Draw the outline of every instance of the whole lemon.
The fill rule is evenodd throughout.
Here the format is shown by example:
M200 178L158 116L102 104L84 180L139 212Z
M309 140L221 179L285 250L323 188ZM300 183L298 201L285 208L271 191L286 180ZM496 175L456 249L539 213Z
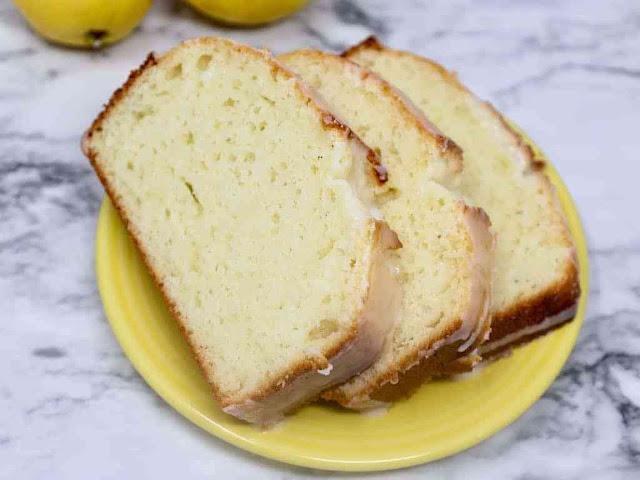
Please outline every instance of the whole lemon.
M225 23L242 26L254 26L274 21L291 14L299 10L304 7L308 0L187 0L185 1L202 13L218 21Z
M48 40L57 43L75 47L95 48L118 41L128 35L140 22L152 3L152 0L14 0L15 4L33 29Z

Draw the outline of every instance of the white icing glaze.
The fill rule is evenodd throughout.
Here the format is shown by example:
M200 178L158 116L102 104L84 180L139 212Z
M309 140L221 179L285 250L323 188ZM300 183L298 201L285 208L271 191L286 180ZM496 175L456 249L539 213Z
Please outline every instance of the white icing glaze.
M463 352L467 350L470 346L474 344L479 334L483 331L484 321L480 321L482 322L478 322L477 327L474 331L463 344L458 347L458 352ZM484 304L483 312L480 316L484 319L489 319L489 311L490 301L488 297ZM484 339L485 341L490 331L490 330L485 333Z
M388 410L390 408L391 404L387 402L376 400L371 399L369 395L365 394L360 396L355 397L351 400L347 406L347 408L358 410L362 413L373 410L384 409Z
M330 362L327 367L325 369L317 370L318 373L322 375L328 376L333 369L333 366Z
M541 332L566 321L575 316L577 309L577 304L555 315L548 317L543 321L535 325L524 328L518 331L503 337L498 340L483 345L480 350L481 355L483 355L494 350L510 344L526 336Z
M473 378L483 371L487 364L481 362L474 366L474 367L471 371L453 375L448 379L455 381L461 381Z
M390 404L386 403L384 405L373 408L362 410L358 413L366 417L370 417L374 418L384 416L388 414L390 408Z

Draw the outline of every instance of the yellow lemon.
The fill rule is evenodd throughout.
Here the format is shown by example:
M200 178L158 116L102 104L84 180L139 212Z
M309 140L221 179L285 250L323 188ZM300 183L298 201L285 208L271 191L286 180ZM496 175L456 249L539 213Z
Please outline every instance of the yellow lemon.
M151 5L152 0L22 0L14 0L15 4L35 31L50 41L74 47L95 48L118 41L128 35L139 23Z
M254 26L274 21L291 14L301 9L309 0L186 0L186 2L205 15L224 23L243 26Z

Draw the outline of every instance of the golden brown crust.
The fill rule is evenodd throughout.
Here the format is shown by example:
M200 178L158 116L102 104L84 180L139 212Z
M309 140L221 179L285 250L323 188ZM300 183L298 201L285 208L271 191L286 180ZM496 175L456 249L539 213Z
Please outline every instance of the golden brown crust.
M524 328L539 324L547 318L570 308L576 304L580 295L580 289L576 255L574 249L571 258L567 263L561 280L533 297L519 301L502 311L493 312L491 331L487 344L497 341ZM545 162L536 156L531 146L489 102L484 102L493 117L497 119L510 135L515 147L519 149L527 163L529 173L537 176L543 187L547 189L557 207L558 211L562 212L554 189L548 178L544 173ZM369 37L359 44L352 47L343 53L344 57L349 58L364 50L384 51L400 56L408 56L419 62L427 64L435 69L447 83L466 94L473 95L466 87L459 82L455 73L449 71L439 64L423 57L404 51L389 49L383 45L374 37ZM573 244L569 229L565 225L564 234L566 244L573 249ZM541 335L537 334L524 337L531 339ZM502 352L508 348L499 348ZM519 340L518 344L525 343Z
M471 348L466 349L467 356L460 358L459 348L465 343L466 339L459 340L453 343L437 348L433 354L421 356L420 352L427 350L438 344L457 331L463 322L458 321L440 336L414 350L402 363L404 370L398 364L385 375L358 392L358 398L367 396L374 401L391 402L407 397L414 393L422 384L431 379L468 372L472 370L478 360L469 361L468 354L479 346L481 341L476 341ZM335 388L322 393L323 400L335 402L348 407L352 399L346 395L341 389ZM482 334L477 338L481 339L489 324L488 323L482 328Z
M371 50L382 51L386 49L386 47L378 41L377 36L371 35L359 43L349 48L340 55L347 58L361 50Z
M128 92L148 69L170 59L173 50L158 58L151 52L139 68L131 72L123 86L117 89L84 136L80 146L94 168L106 192L140 254L143 261L159 289L170 312L178 324L210 386L217 401L224 407L237 402L237 399L227 398L219 390L215 383L208 380L213 377L210 365L203 362L204 356L200 355L201 348L191 340L191 332L187 327L175 304L169 296L163 283L152 266L143 244L135 233L120 200L97 161L97 153L90 147L90 141L94 134L102 130L102 124L116 105L126 96ZM282 380L291 381L311 371L325 369L328 365L327 358L331 358L350 345L358 334L357 326L353 325L352 329L323 353L324 361L320 362L315 359L304 359L280 374L277 378L246 399L258 401L281 389L283 385ZM272 71L281 73L289 78L295 76L266 54L232 42L218 39L200 38L183 43L206 43L212 41L222 41L232 45L241 51L256 55L264 55L266 59L272 63ZM349 128L332 118L330 125L345 133L347 139L352 139L354 135ZM321 116L322 122L326 123L329 113L311 99L309 100ZM366 155L373 166L386 173L374 152L372 156ZM380 222L376 222L374 237L381 234ZM296 85L303 96L307 97L299 81ZM400 245L396 235L394 245ZM385 241L389 241L389 237L385 237ZM380 183L385 181L378 178Z
M580 295L577 265L571 263L561 280L536 296L516 304L507 309L493 314L492 331L487 342L489 344L525 328L539 324L547 318L570 308L576 304Z
M471 93L466 87L459 82L456 73L448 70L441 65L431 60L407 51L391 49L380 43L375 36L370 36L360 43L346 50L342 54L345 58L349 58L355 55L359 52L368 50L383 51L395 55L409 57L418 61L429 65L437 70L440 75L450 83L450 85L459 90L467 93Z
M108 103L104 105L103 109L98 115L88 130L83 137L81 146L83 153L88 156L87 148L88 148L87 142L93 135L97 131L101 131L102 127L102 123L112 109L125 95L144 71L158 63L154 53L150 52L142 64L136 69L131 71L125 83L113 93Z
M415 392L422 384L431 379L443 376L467 372L471 370L472 366L468 366L464 363L458 361L460 353L457 351L464 342L461 340L438 349L434 354L423 358L418 364L399 375L397 384L389 383L385 384L370 395L371 399L383 402L392 402L409 396Z
M321 58L334 58L346 63L349 67L357 71L361 79L365 80L369 79L377 83L383 92L396 103L399 109L405 112L404 116L407 121L412 123L419 129L434 139L437 146L442 155L448 160L452 175L462 171L463 165L463 153L461 148L453 141L440 132L416 106L400 91L391 85L374 72L367 69L349 60L344 54L338 55L312 49L301 49L290 53L284 54L279 57L286 63L287 57L300 54L307 56Z
M462 321L458 320L450 325L440 336L424 342L401 361L396 364L385 374L362 390L358 392L358 396L369 396L372 400L383 401L393 401L404 397L414 392L419 386L430 378L437 375L442 369L444 364L460 357L456 350L464 343L465 339L437 348L438 344L444 341L462 327ZM347 406L351 399L340 392L337 399L322 395L326 399L330 399ZM421 353L429 350L437 347L433 354L425 355ZM340 389L334 389L331 393Z
M482 362L490 362L498 359L508 354L512 349L526 344L534 340L544 336L562 327L573 320L574 316L545 329L537 332L522 336L507 344L482 353ZM485 344L485 346L490 346L490 344Z

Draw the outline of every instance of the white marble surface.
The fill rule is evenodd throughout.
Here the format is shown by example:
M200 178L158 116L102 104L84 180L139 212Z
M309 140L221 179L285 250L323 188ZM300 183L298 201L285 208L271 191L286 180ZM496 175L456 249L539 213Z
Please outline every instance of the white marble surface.
M445 460L389 474L379 474L379 478L603 479L640 478L640 161L640 3L634 0L536 0L314 1L307 10L273 27L241 31L212 26L178 2L159 1L132 37L102 52L81 52L49 46L31 33L8 0L0 2L0 478L212 478L321 478L331 474L282 465L247 454L199 430L166 405L135 372L117 344L106 321L96 288L94 266L94 228L103 192L78 147L79 137L110 93L149 50L163 51L183 39L201 35L222 35L280 52L294 47L309 46L339 50L373 32L390 45L426 54L457 70L465 82L504 111L540 144L561 172L575 198L585 224L590 246L592 279L587 320L571 359L546 395L513 425L476 447Z

